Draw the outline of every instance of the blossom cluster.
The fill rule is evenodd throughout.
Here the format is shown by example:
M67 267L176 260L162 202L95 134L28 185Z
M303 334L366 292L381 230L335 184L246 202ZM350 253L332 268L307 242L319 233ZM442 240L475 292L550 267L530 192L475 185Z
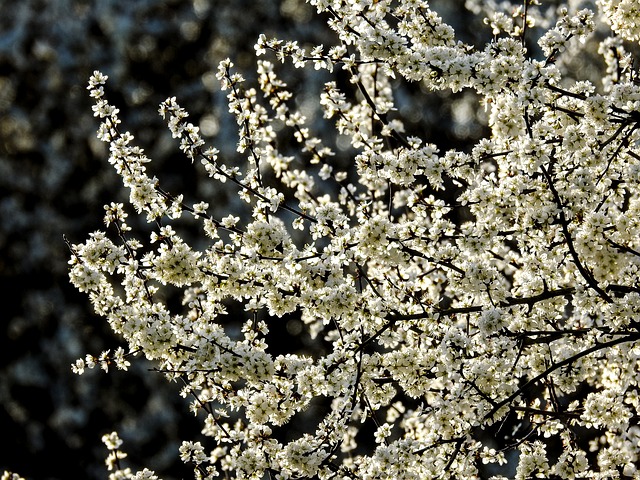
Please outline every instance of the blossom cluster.
M110 145L110 160L130 193L130 205L156 227L146 240L136 239L123 205L107 205L105 220L110 233L96 232L83 244L71 246L71 282L88 297L128 347L77 361L72 368L79 373L93 366L127 368L130 357L141 353L171 380L180 380L203 422L202 439L184 441L178 454L202 478L442 479L480 478L493 463L496 480L511 468L516 478L640 478L638 443L640 327L640 152L640 88L632 68L607 72L602 89L587 81L567 81L559 61L570 43L586 39L595 26L593 11L557 9L557 19L537 41L543 58L530 55L525 35L538 6L528 1L518 29L512 17L495 14L485 22L496 37L481 49L456 39L455 31L424 0L374 1L310 0L337 34L338 46L311 48L260 36L255 51L298 66L344 72L350 82L326 82L318 103L338 134L348 137L354 154L351 171L337 169L333 147L315 134L273 62L259 60L257 87L248 86L229 60L221 62L217 75L238 128L237 152L244 161L240 166L207 145L174 97L161 104L160 111L189 161L198 160L212 179L233 188L252 211L247 217L214 217L206 201L189 206L182 195L169 194L147 170L148 159L131 134L121 130L118 109L106 101L104 75L95 71L88 86L101 124L97 136ZM427 90L474 91L487 109L491 135L467 151L443 148L436 140L409 135L395 111L394 82L418 82ZM269 334L284 317L298 319L319 348L314 355L272 352ZM188 244L170 224L186 214L202 225L208 244L201 251ZM600 2L615 32L640 21L625 2ZM301 150L294 158L279 149L278 129L289 131ZM161 294L167 286L183 289L183 309L170 307ZM228 328L231 317L242 315L240 333ZM155 478L152 471L125 474L129 478ZM281 427L302 425L292 438ZM310 420L307 411L322 411Z
M636 42L640 40L640 5L636 2L632 0L599 0L599 3L605 15L606 20L611 26L612 30L627 40Z

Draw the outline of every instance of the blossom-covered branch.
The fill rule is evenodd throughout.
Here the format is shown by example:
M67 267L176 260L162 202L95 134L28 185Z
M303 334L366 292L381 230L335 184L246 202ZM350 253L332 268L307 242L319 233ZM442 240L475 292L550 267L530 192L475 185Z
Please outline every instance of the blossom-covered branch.
M624 42L638 42L640 13L631 1L600 1L598 12L540 5L535 0L486 15L485 23L493 39L480 47L457 39L455 30L423 0L334 1L310 0L336 33L336 46L303 48L297 42L259 37L255 52L301 68L311 67L335 76L317 94L317 104L335 137L318 134L269 59L257 61L257 88L250 86L227 59L220 63L218 78L238 127L237 159L221 159L219 150L209 147L173 97L159 108L187 161L199 160L210 180L238 195L248 205L248 215L215 218L206 199L188 206L182 194L168 194L148 172L149 159L123 126L105 94L106 76L96 71L89 84L101 140L110 145L110 160L130 192L130 205L152 225L153 233L136 232L126 222L126 206L115 203L106 207L107 232L96 232L83 244L71 246L71 281L89 297L127 347L76 361L74 371L111 364L126 369L135 352L157 363L156 371L183 383L182 395L193 398L192 409L203 418L202 438L185 440L178 455L202 478L358 479L387 478L638 478L639 413L640 217L640 85ZM396 108L395 90L410 81L426 91L472 92L487 111L489 135L467 149L452 149L439 139L410 133ZM572 77L567 62L603 19L614 30L599 44L605 70L601 85ZM283 318L298 320L313 347L306 353L273 344ZM207 238L196 249L171 226L187 212L202 228ZM336 157L336 137L347 138L351 161L347 169ZM163 300L168 286L182 291L182 309ZM127 478L155 478L149 471L122 474ZM490 7L468 0L469 9L479 12ZM112 452L114 466L124 456Z

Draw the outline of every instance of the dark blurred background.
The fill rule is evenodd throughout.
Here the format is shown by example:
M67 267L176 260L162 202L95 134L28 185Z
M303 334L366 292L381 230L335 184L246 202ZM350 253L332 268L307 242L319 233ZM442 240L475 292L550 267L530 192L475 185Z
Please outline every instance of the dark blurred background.
M106 94L122 111L123 128L131 131L149 154L167 189L189 187L201 200L217 196L209 183L198 180L189 162L180 156L157 112L159 102L172 94L191 112L193 123L200 124L206 137L225 153L235 151L234 121L225 116L225 97L218 89L215 74L218 62L229 55L248 76L256 69L253 46L260 32L289 38L313 35L312 9L301 0L268 1L146 0L0 0L0 278L3 306L0 316L0 430L4 444L0 456L0 472L7 469L33 479L106 478L105 449L99 438L114 429L120 431L131 468L149 465L165 478L191 477L190 469L181 465L177 453L180 437L199 428L177 391L180 386L167 384L162 377L147 370L151 366L136 360L130 373L90 371L79 378L69 368L74 359L122 345L109 331L103 319L94 316L86 296L76 292L67 282L68 251L63 241L64 233L73 244L84 241L89 232L102 228L103 203L127 200L116 175L107 161L107 148L94 137L98 124L92 113L86 85L91 72L97 69L110 76Z
M131 131L154 162L150 168L172 193L189 192L195 200L205 200L232 210L234 200L201 175L179 152L157 112L158 103L173 94L191 114L190 120L201 127L205 139L231 157L235 151L235 121L228 116L224 92L220 92L215 75L218 62L228 56L250 80L255 69L254 43L260 33L285 39L302 39L310 44L331 44L335 40L312 7L299 0L0 0L0 278L3 306L0 316L0 430L4 444L0 452L0 472L6 469L31 479L107 478L101 436L116 429L121 434L132 470L148 465L165 479L191 477L191 470L180 463L177 452L180 441L200 429L177 392L180 385L168 384L143 361L135 361L129 373L91 371L78 378L69 367L77 358L122 346L110 333L104 321L93 314L87 298L69 286L67 272L68 251L63 241L64 233L72 244L83 242L90 232L102 228L103 205L112 201L126 201L127 195L107 160L108 148L94 137L99 122L92 115L86 84L93 69L108 74L107 99L121 109L122 128ZM408 130L446 147L465 148L486 132L485 121L472 93L428 93L415 84L395 91L400 114L408 123ZM284 65L278 69L296 92L298 105L322 129L331 127L317 115L317 97L327 76L312 69L297 72ZM473 41L474 26L462 19L463 2L437 2L453 22L467 26L467 40Z

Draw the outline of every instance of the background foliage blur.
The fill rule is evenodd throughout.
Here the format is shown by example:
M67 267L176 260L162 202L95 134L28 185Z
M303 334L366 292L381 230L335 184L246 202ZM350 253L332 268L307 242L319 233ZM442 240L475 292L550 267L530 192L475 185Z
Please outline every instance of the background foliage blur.
M115 429L120 432L131 469L149 465L165 479L191 476L191 471L177 460L178 443L198 428L178 394L179 385L168 385L161 376L148 371L151 366L137 360L129 373L92 371L78 378L69 369L74 359L120 346L102 319L93 316L85 296L76 292L67 281L68 251L63 241L64 233L72 244L82 242L90 232L102 227L103 204L113 201L126 201L127 196L107 161L108 149L95 138L96 122L85 85L93 69L111 76L106 90L110 102L121 109L122 128L131 131L153 161L151 168L171 193L188 192L195 199L223 206L229 214L237 200L203 177L181 156L156 111L159 102L174 94L210 143L232 158L235 151L235 122L226 112L225 94L220 92L215 77L217 62L229 56L248 79L255 70L254 43L260 33L284 39L302 39L310 44L330 44L334 41L324 22L304 0L0 0L0 278L3 303L0 332L0 430L4 439L0 459L0 471L8 469L29 478L105 478L104 459L107 455L99 437ZM395 90L399 114L413 131L442 148L464 148L486 133L486 120L471 93L427 93L415 85ZM326 78L311 68L298 72L285 65L277 67L281 75L293 88L299 108L313 120L317 136L332 125L322 122L317 113L317 97ZM464 2L430 2L471 43L480 43L481 24L472 24L463 15Z
M205 198L216 194L198 184L185 158L172 158L177 150L157 113L157 103L174 94L203 128L203 133L223 151L234 151L233 124L219 124L227 105L214 77L218 61L230 55L244 71L254 72L253 45L259 33L300 36L296 29L310 30L311 9L302 0L210 2L205 0L0 0L0 278L3 303L0 332L0 429L3 439L0 470L9 469L29 478L106 478L101 435L118 428L130 453L131 466L150 463L166 478L188 476L191 472L176 461L179 438L195 425L177 393L179 386L167 384L161 376L147 372L149 366L136 361L131 374L91 372L78 378L69 371L73 359L120 345L109 333L104 321L94 316L85 297L74 291L67 281L68 251L62 239L65 233L72 244L82 241L92 231L102 227L103 204L127 198L107 161L107 148L94 137L98 122L93 118L86 83L92 71L98 69L111 77L107 95L121 108L125 128L131 130L162 172L161 178L170 191L177 177Z

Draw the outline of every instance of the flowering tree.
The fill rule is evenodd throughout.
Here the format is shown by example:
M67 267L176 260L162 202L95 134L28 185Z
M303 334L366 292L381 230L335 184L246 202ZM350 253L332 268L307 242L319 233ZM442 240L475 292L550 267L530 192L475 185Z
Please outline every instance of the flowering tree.
M76 361L75 372L94 367L127 369L132 356L145 355L170 380L179 381L202 423L202 438L184 441L179 453L200 478L508 478L639 478L638 377L640 342L640 152L640 88L629 52L640 41L640 10L633 0L601 0L594 11L525 3L466 2L470 10L483 16L494 40L479 46L458 41L454 30L424 0L311 1L336 33L335 46L303 48L297 42L259 37L256 54L335 74L319 94L319 104L341 138L349 138L353 167L340 169L333 138L318 138L271 60L257 62L258 85L249 87L228 59L220 63L217 75L238 125L240 164L206 144L174 97L162 103L159 110L185 157L247 204L243 214L220 215L205 201L187 203L183 195L167 191L146 169L150 160L120 124L119 110L105 99L105 75L95 71L89 86L101 124L97 136L110 146L110 161L130 191L130 204L153 228L149 235L130 226L124 204L106 205L106 232L94 232L84 244L71 245L71 280L126 343L125 347ZM394 89L409 81L428 91L472 91L487 111L491 135L467 150L440 150L436 140L408 133L394 109ZM610 33L598 44L606 69L599 85L572 76L570 64L596 27L606 24ZM305 354L270 335L287 318L296 318L314 344ZM151 470L132 472L124 466L120 440L116 433L105 436L112 478L157 478ZM181 217L193 217L208 239L195 247L179 233ZM174 289L181 290L182 307L165 300ZM296 139L300 152L291 155L284 134Z

